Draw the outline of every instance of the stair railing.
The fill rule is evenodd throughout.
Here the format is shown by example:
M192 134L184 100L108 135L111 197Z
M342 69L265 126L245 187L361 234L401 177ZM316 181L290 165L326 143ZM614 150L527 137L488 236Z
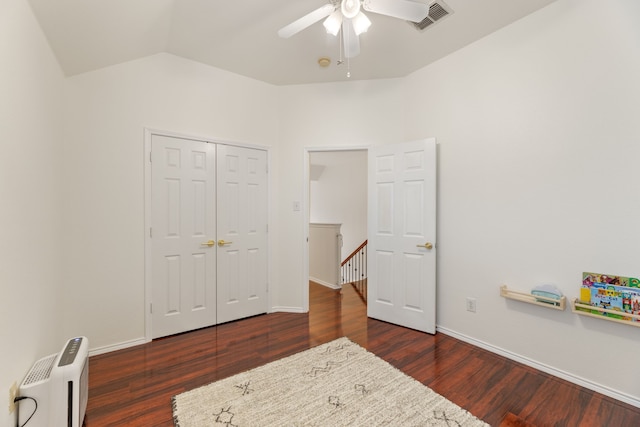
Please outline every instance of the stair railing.
M366 301L367 271L367 239L362 244L349 255L341 264L341 274L342 284L351 284L363 300Z

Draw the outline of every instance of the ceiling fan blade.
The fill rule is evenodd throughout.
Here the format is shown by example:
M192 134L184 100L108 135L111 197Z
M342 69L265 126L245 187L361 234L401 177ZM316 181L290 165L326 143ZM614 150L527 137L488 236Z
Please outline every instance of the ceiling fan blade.
M278 31L278 35L283 38L288 38L294 35L310 26L328 16L336 9L332 4L327 4L298 19L290 24L282 28Z
M342 28L343 32L343 37L344 53L346 58L353 58L359 54L360 52L359 36L356 33L351 19L344 19Z
M429 14L429 5L427 4L406 0L364 0L362 5L365 10L372 12L397 18L413 22L420 22Z

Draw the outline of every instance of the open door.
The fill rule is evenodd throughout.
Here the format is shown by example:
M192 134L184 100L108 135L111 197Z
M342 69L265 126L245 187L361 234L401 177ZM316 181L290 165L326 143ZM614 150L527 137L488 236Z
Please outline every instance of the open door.
M367 313L369 317L433 334L435 333L436 283L436 145L435 138L417 141L369 148L368 177L368 233L369 245Z

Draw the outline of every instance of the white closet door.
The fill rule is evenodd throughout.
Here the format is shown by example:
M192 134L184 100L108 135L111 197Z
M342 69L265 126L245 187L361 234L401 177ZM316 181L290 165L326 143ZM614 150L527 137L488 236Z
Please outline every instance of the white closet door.
M216 171L215 145L204 142L158 135L153 135L151 144L152 150L151 174L152 212L151 216L152 236L152 279L152 337L156 338L216 324L216 253L215 238L216 211L215 192Z
M388 322L430 333L435 333L436 287L436 145L434 139L406 143L385 145L369 149L368 198L368 316Z
M217 320L221 323L267 312L267 152L262 150L239 147L217 144L218 202L217 229L218 233L217 269Z

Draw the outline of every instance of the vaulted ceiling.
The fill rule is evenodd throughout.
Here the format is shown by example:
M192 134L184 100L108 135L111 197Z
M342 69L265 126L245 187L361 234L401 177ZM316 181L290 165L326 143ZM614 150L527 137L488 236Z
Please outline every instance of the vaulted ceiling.
M70 76L162 52L166 52L276 85L284 85L348 80L347 71L349 67L352 80L403 77L549 4L555 0L442 0L454 12L423 31L418 30L408 22L372 13L366 13L372 22L370 30L360 36L361 55L339 65L340 53L338 39L326 33L320 21L288 39L278 37L277 30L328 2L324 0L28 0L66 75ZM331 65L325 68L318 66L319 57L331 58ZM430 0L413 0L426 3Z

